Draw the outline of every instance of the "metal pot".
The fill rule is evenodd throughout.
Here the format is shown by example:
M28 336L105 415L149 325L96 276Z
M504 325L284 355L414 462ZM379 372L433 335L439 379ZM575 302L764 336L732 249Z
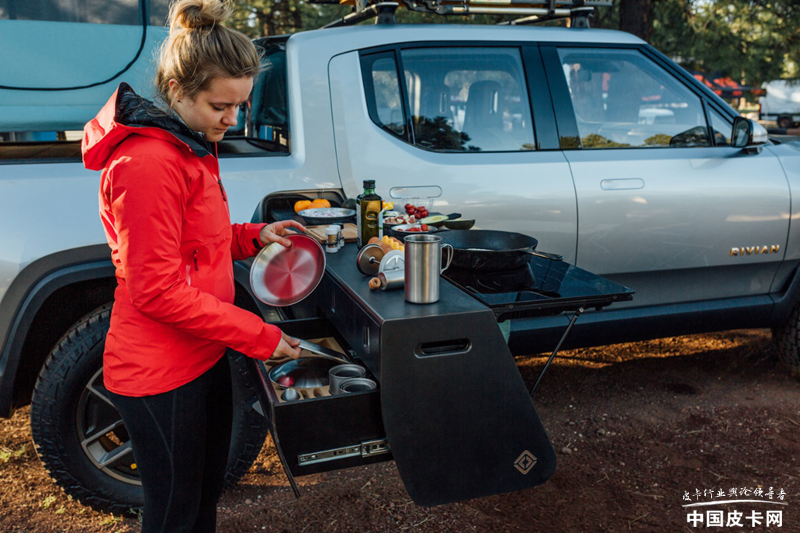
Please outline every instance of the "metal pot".
M443 243L450 244L453 248L452 267L476 270L505 270L518 268L525 265L529 262L532 255L552 260L561 260L562 256L555 254L550 254L536 251L538 240L532 237L519 233L490 230L453 230L439 233Z
M296 360L291 360L274 367L269 373L269 380L282 389L293 388L299 390L311 390L324 387L329 384L328 372L331 368L338 365L336 361L313 357L315 358L300 358Z

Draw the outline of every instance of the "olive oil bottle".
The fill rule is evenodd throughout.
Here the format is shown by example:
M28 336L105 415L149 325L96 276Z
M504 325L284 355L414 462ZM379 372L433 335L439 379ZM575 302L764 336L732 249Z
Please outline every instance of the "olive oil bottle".
M381 197L375 193L375 180L363 180L364 192L356 198L357 234L357 244L359 248L367 244L370 238L379 236L379 222L378 218L381 211L382 203Z

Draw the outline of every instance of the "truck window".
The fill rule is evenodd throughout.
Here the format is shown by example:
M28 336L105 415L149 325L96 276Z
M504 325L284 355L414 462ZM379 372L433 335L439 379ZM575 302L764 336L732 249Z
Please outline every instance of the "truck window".
M582 48L559 48L559 54L569 89L583 149L710 146L710 141L702 104L700 98L637 50L597 50Z
M255 42L263 48L262 69L255 81L252 95L247 107L243 106L237 121L237 130L230 130L220 145L220 153L246 153L258 150L269 152L286 153L290 151L288 93L286 71L286 56L285 43L273 44L265 40Z
M519 49L513 48L437 48L405 49L401 51L403 77L399 78L393 52L361 56L368 107L373 121L384 129L423 149L441 152L487 152L531 150L535 148L532 120ZM405 113L401 100L399 79L403 80L406 98ZM413 134L410 139L404 133L409 118Z
M710 112L712 129L715 139L715 145L720 146L730 146L730 139L732 131L732 123L721 115L715 111L711 110Z
M405 74L410 113L414 130L415 144L423 148L439 151L517 151L534 149L535 145L529 104L524 82L522 63L519 50L514 48L443 48L433 49L422 48L403 50L401 54Z
M398 76L398 70L393 51L375 54L367 55L362 58L362 72L368 97L368 111L373 121L384 130L406 140L406 127Z

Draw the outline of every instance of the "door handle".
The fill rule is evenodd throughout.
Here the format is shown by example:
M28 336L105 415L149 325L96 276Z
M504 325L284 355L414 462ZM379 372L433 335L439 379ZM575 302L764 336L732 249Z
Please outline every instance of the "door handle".
M600 185L603 190L630 190L643 189L645 184L644 180L640 178L625 178L621 179L608 179L600 181Z

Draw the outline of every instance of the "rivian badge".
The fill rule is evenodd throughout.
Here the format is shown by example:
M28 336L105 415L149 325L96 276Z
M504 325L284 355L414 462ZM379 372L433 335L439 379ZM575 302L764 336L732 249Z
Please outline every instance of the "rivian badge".
M756 255L779 253L780 249L780 245L774 244L776 245L764 246L756 246L736 247L730 248L730 256L733 257L737 256Z
M525 449L520 456L515 460L514 464L515 468L523 474L526 474L534 467L538 460L535 456Z

